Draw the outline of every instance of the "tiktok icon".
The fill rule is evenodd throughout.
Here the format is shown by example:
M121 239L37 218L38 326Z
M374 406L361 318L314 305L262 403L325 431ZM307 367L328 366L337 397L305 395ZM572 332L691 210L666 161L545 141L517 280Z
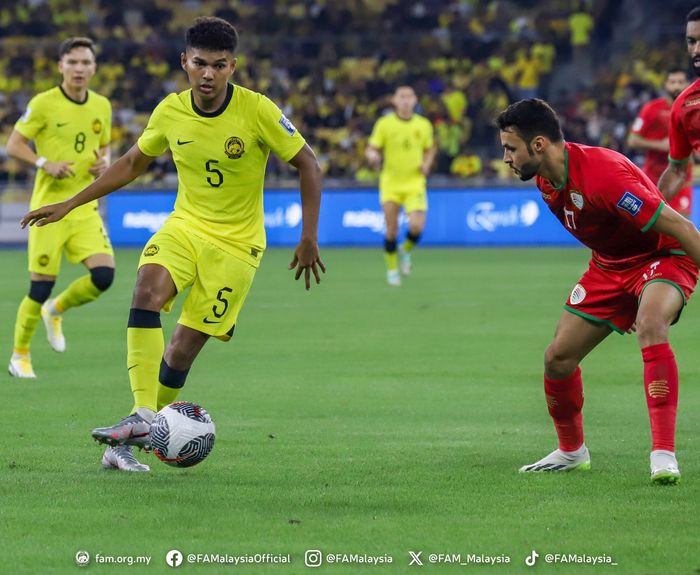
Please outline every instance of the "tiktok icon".
M539 555L535 550L532 550L531 554L525 558L525 564L530 567L534 566L536 562Z

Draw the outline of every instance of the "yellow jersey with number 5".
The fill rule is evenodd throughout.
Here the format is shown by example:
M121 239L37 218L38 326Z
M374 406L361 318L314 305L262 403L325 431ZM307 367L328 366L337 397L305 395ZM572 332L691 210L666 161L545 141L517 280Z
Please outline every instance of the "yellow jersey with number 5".
M191 90L169 95L156 107L137 145L144 155L155 157L171 149L179 180L178 191L172 218L180 220L195 234L257 266L265 246L263 191L266 164L271 150L285 162L293 158L305 144L305 140L277 106L265 96L234 84L229 84L225 101L217 111L207 113L197 108Z
M59 86L38 94L31 99L24 113L15 125L15 130L29 140L34 140L37 155L53 162L64 161L72 162L71 168L75 175L61 179L54 178L43 170L37 170L31 202L31 209L62 201L74 195L94 181L94 176L87 171L96 160L95 152L110 143L112 109L108 99L88 89L85 101L79 102L72 99ZM74 210L66 217L70 219L82 219L91 215L97 207L95 200Z
M369 144L383 150L383 165L380 175L380 189L384 192L397 193L426 192L426 177L420 170L425 152L433 146L433 129L429 119L414 113L409 120L403 120L395 112L382 117L376 122L369 140Z

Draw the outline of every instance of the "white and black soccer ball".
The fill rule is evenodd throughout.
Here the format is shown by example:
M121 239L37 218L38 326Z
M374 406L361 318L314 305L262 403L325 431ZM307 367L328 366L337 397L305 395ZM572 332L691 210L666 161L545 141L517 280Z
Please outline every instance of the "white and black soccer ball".
M187 402L175 402L161 409L156 415L150 429L150 436L153 452L161 461L176 467L191 467L203 461L212 450L215 440L215 426L208 412L199 405Z

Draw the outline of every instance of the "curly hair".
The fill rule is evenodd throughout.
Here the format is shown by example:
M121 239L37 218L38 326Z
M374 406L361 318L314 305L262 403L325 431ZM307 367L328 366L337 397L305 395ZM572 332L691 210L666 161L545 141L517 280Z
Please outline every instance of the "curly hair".
M186 48L198 48L211 51L226 51L235 52L238 42L238 35L234 26L225 20L217 17L198 17L186 31L185 40Z

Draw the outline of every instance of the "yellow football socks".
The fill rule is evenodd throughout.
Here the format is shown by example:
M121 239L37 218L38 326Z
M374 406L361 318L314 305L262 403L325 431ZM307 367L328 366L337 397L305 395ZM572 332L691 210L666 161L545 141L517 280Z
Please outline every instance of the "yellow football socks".
M138 408L147 408L157 412L159 388L159 367L164 351L164 339L162 327L143 328L139 327L127 327L127 363L131 387L135 402L133 412Z
M175 402L182 388L174 388L166 386L161 383L158 383L157 406L159 412L163 407L169 404Z
M384 254L386 265L388 270L398 270L398 255L396 251L393 252L385 252Z
M16 318L14 337L14 352L20 354L25 354L29 353L30 344L40 318L41 310L41 304L25 295L19 306Z
M79 306L96 300L102 293L94 284L90 275L88 274L74 281L60 294L56 298L54 304L56 311L62 313L70 308Z

